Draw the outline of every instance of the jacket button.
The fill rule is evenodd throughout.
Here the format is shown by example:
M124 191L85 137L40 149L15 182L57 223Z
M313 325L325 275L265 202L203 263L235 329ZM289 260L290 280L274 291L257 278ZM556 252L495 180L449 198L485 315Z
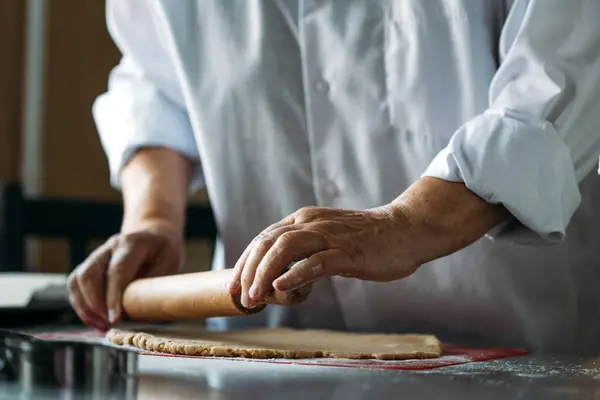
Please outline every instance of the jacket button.
M336 198L339 194L339 189L337 185L333 182L331 181L327 181L322 185L323 192L327 197L331 199Z
M325 81L321 80L319 80L315 85L316 92L325 93L329 91L329 86Z

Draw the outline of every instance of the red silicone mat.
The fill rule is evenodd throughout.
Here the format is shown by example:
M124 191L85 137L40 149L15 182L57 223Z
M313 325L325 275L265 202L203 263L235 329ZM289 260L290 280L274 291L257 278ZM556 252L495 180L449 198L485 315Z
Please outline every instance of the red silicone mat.
M489 361L509 357L527 355L527 351L514 348L471 348L448 345L444 345L444 351L441 358L417 360L366 360L334 359L257 359L229 358L225 360L291 365L319 366L397 370L424 370L475 362ZM61 340L95 342L103 342L103 334L96 331L86 330L84 331L70 331L50 333L40 333L32 336L47 340ZM209 359L209 357L197 357L178 355L168 355L154 352L140 351L141 354L160 357L175 357Z

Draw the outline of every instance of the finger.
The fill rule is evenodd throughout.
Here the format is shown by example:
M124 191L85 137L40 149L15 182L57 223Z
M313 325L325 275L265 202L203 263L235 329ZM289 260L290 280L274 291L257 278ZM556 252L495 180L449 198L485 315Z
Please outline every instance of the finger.
M111 324L118 323L122 317L122 294L126 287L135 277L145 261L150 259L148 252L149 247L141 244L136 245L132 242L123 241L119 243L113 252L107 271L106 290L106 302L108 309L108 317Z
M107 309L105 298L105 274L111 255L111 245L107 242L94 251L79 267L73 278L77 280L77 287L88 308L101 317L104 323L108 323Z
M153 257L150 264L147 259L134 279L145 278L149 278L163 276L175 273L180 269L183 264L183 260L180 253L170 247L165 243Z
M284 233L297 229L296 226L291 225L289 226L284 226L262 235L256 240L243 267L243 268L240 280L242 289L241 292L241 303L246 307L253 307L256 303L249 296L249 290L253 283L257 267L270 249L275 243L278 238Z
M264 230L247 246L242 255L234 267L234 270L228 286L230 293L235 294L239 294L242 288L241 282L241 278L244 267L257 239L265 235L270 232L282 227L293 225L296 217L293 214L276 223L271 225Z
M252 300L259 301L271 291L273 282L292 262L304 259L327 248L327 244L325 238L318 232L297 230L284 233L279 237L260 262L256 270L253 283L250 289L249 294Z
M229 292L233 294L239 294L241 290L241 278L244 267L250 253L257 239L274 230L286 226L293 225L295 220L295 215L291 215L276 223L271 225L264 230L248 245L235 265L228 287Z
M69 292L69 300L73 309L81 321L94 328L103 331L108 331L108 324L99 316L92 311L87 305L78 286L76 278L69 278L68 284Z
M89 308L78 286L76 279L74 278L69 281L69 300L73 309L81 320L85 323L98 329L102 329L108 326L102 317Z
M240 281L243 268L254 243L253 241L250 245L248 245L244 251L234 267L232 275L228 284L228 289L231 294L239 294L241 291L241 283Z
M288 291L293 290L324 277L334 276L338 275L351 276L354 265L352 259L345 253L337 248L316 253L304 260L298 262L287 272L273 282L273 286L276 290L283 291Z

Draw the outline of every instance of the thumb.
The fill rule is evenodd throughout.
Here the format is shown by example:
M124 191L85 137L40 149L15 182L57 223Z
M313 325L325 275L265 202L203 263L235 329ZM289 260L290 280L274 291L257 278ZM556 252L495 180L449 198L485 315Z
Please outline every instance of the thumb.
M120 321L122 317L122 296L125 289L130 282L133 281L141 267L146 259L147 250L145 246L136 245L135 247L132 243L120 242L113 251L107 272L106 287L106 302L108 310L108 318L110 323L114 324Z

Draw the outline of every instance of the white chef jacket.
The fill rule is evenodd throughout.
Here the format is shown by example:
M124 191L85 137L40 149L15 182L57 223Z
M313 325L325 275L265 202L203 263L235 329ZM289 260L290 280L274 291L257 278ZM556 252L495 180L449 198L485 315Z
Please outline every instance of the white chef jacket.
M489 202L504 204L514 217L468 248L422 266L411 278L389 283L376 283L338 277L319 281L309 301L296 307L274 308L254 316L210 320L213 329L262 325L331 328L358 331L429 332L454 343L516 345L549 352L595 353L600 350L600 219L600 180L594 175L600 144L600 1L588 0L370 0L366 1L302 0L108 0L107 7L108 29L124 56L111 74L108 91L97 99L93 111L110 165L113 184L118 187L120 168L140 146L165 146L198 162L193 187L207 186L220 235L213 264L216 269L232 267L253 237L270 224L307 205L362 209L389 203L422 175L460 182Z

